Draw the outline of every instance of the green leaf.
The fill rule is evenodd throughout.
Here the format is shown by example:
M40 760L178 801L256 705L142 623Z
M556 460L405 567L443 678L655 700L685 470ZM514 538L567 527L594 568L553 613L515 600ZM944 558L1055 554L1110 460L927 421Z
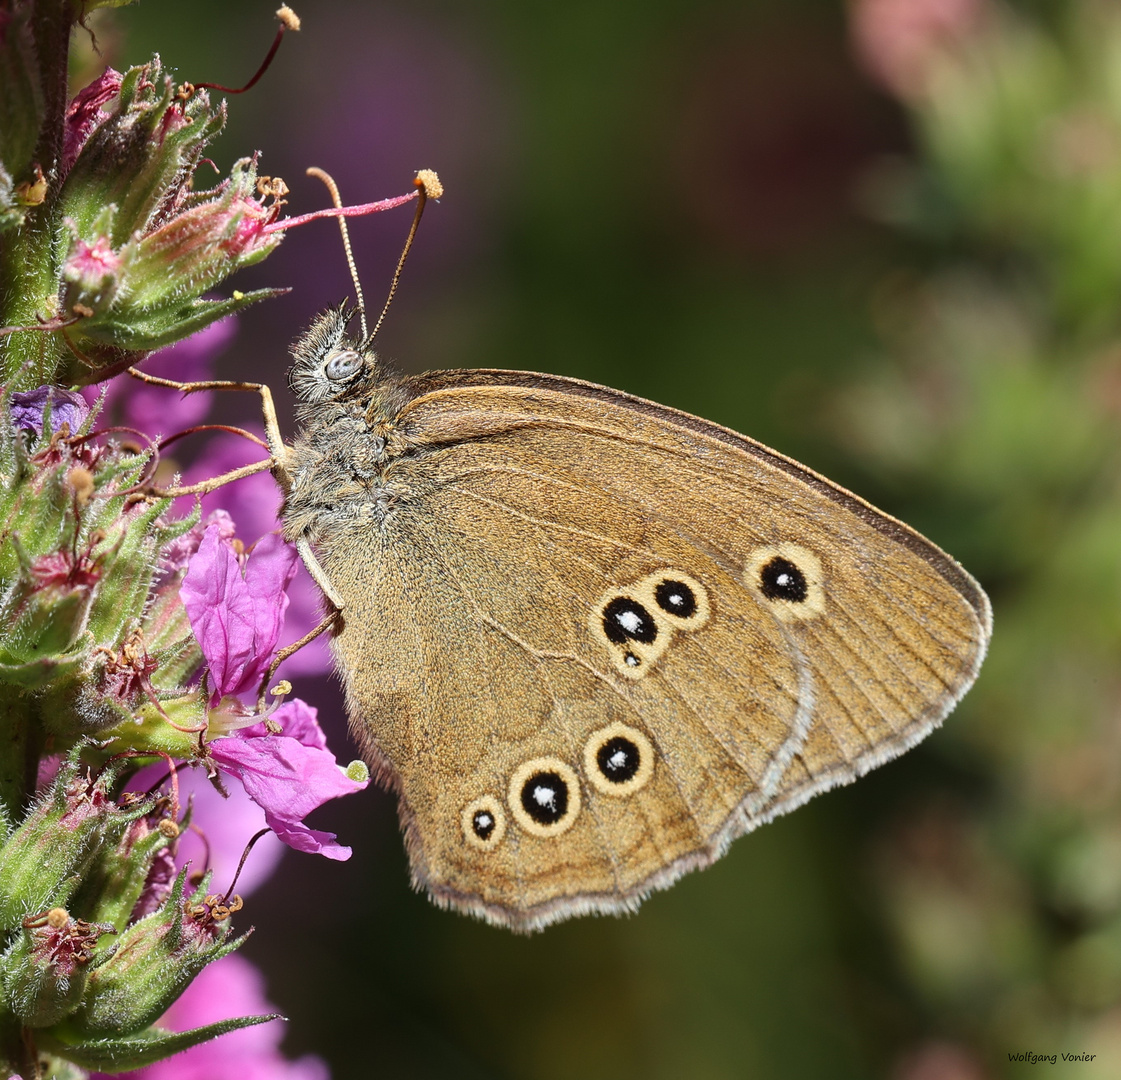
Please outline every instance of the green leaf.
M111 1074L138 1069L230 1032L283 1018L278 1014L233 1018L181 1033L177 1033L158 1028L150 1028L133 1036L83 1039L79 1042L68 1042L61 1032L43 1032L40 1037L41 1046L85 1068Z

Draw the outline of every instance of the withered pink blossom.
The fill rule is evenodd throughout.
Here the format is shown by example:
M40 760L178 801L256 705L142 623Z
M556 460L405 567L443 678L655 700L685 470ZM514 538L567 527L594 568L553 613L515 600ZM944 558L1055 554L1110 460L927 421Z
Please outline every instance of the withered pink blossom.
M123 76L112 68L106 68L103 74L78 93L69 103L65 117L64 138L61 171L64 176L70 169L93 130L108 119L111 114L101 107L118 96Z

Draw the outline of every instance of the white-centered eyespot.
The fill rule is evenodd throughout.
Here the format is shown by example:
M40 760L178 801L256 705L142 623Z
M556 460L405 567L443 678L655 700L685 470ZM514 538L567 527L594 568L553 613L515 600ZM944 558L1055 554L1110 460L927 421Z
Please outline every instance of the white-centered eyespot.
M791 621L813 618L823 613L825 608L824 574L820 559L805 547L789 541L756 549L749 554L744 571L744 581L782 620Z
M602 597L589 613L589 627L594 638L607 648L616 672L632 680L644 678L670 646L678 631L697 631L706 624L711 611L707 589L697 579L674 568L665 568L631 583L612 590Z
M580 810L581 800L578 777L572 768L558 758L544 757L525 762L516 769L510 781L508 803L514 818L524 830L534 836L551 837L564 833L573 825Z
M333 354L327 361L324 368L324 373L330 381L344 381L354 375L363 365L362 357L356 351L347 349Z
M461 816L462 829L466 840L471 846L483 851L493 850L503 839L506 829L506 814L498 799L490 795L484 795L470 802L464 809Z
M655 758L653 746L644 733L630 726L616 722L594 732L585 743L584 754L585 774L596 789L608 795L619 797L633 794L645 787L653 775Z
M707 589L695 578L675 568L667 568L645 577L635 585L633 591L635 596L657 613L658 618L664 620L675 629L695 631L705 625L709 617L710 607Z

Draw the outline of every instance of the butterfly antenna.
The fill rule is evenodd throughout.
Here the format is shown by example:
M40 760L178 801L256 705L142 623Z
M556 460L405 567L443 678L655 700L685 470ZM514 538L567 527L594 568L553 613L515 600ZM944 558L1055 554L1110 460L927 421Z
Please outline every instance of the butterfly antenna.
M360 318L363 338L367 339L367 326L364 300L350 241L345 217L339 216L338 221L346 258L354 286ZM332 177L325 171L317 167L309 167L306 171L306 175L320 179L328 188L335 208L342 209L342 202L338 188Z
M439 198L442 188L434 174L422 169L415 182L418 194L416 211L393 277L388 296L373 330L365 340L364 347L370 344L381 327L394 296L407 258L412 246L427 200L431 187L434 198Z

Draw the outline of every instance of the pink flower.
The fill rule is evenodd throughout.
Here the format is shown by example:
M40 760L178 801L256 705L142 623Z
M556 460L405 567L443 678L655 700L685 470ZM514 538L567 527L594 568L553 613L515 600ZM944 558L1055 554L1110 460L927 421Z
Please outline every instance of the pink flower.
M231 544L223 541L219 524L209 525L198 550L191 560L180 593L194 634L206 659L211 681L211 707L226 697L255 691L269 666L278 641L288 603L286 590L295 572L298 555L293 547L274 534L267 534L254 547L243 568Z
M852 6L850 29L856 52L867 72L889 90L906 100L918 99L925 93L931 72L938 59L976 31L987 14L987 0L855 0Z
M270 722L282 724L283 734L269 734L263 722L243 730L236 735L215 739L206 745L211 758L221 770L239 778L247 793L264 810L266 823L283 842L294 849L342 861L350 858L351 848L337 844L335 834L309 828L302 819L331 799L354 793L365 788L369 780L354 781L339 767L333 754L329 751L314 708L297 698L281 706L270 716Z
M281 495L273 477L267 472L261 472L226 485L202 498L203 512L225 506L236 506L239 532L248 541L276 528L281 502ZM281 639L281 645L298 639L318 625L323 613L323 595L301 563L288 590L290 605L285 617L285 630ZM242 440L223 436L212 441L198 460L184 471L184 484L192 484L223 473L253 460L254 448ZM287 677L328 672L331 666L327 633L315 639L286 661L283 669Z
M120 257L113 251L109 238L99 235L92 244L78 238L74 242L63 266L63 272L66 280L80 282L83 288L91 290L103 287L105 283L112 280L121 268L122 263Z
M214 526L217 530L219 539L227 542L232 540L237 531L230 515L225 510L217 509L209 514L204 521L198 522L185 533L168 544L160 553L160 568L167 574L175 573L186 568L197 551L208 528Z
M117 1080L328 1080L329 1072L325 1062L310 1055L291 1062L279 1050L284 1031L282 1022L278 1020L232 1032L136 1072L117 1074ZM196 976L160 1021L160 1026L177 1031L185 1031L236 1016L275 1013L277 1009L266 999L263 977L250 962L236 953L208 965ZM104 1074L93 1074L91 1080L109 1080Z
M180 591L193 631L206 659L211 681L211 729L242 729L235 734L213 738L207 745L208 756L217 769L239 778L248 796L262 808L266 823L288 847L338 860L348 859L351 850L334 842L336 835L308 828L302 818L331 799L363 789L369 780L352 781L339 767L319 727L314 709L298 699L284 704L271 713L270 724L281 724L283 734L271 734L263 722L243 726L258 716L236 698L241 694L256 691L273 658L287 606L286 590L293 577L297 560L296 550L272 533L261 538L243 565L229 541L223 540L220 522L209 525L197 552L191 559Z

